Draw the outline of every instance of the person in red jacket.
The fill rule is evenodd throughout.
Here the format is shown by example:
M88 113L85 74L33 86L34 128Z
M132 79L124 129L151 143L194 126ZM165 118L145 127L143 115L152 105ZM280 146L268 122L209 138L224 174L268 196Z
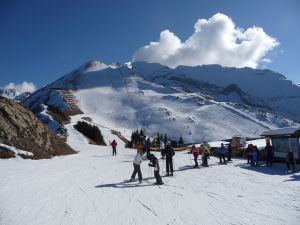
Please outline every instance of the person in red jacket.
M251 144L249 144L246 150L247 164L251 164L249 163L252 162L252 157L253 145Z
M195 163L194 168L199 168L198 161L197 161L199 154L199 150L193 143L192 148L191 150L194 157L194 159Z
M116 155L116 150L117 142L114 140L116 139L114 139L111 144L112 148L112 152L113 156Z

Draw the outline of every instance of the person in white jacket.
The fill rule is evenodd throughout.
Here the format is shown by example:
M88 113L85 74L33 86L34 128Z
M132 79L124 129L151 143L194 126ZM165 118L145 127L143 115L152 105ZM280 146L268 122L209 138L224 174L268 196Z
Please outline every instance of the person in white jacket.
M133 164L134 170L131 177L130 181L134 181L135 179L136 173L138 173L139 184L140 183L142 183L142 175L140 165L142 161L146 159L145 155L144 157L144 153L141 149L140 151L138 150L136 155L133 161Z

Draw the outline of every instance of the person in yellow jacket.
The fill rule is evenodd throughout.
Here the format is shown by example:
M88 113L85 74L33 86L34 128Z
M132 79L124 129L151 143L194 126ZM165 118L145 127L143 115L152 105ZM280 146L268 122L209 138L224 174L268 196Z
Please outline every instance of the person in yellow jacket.
M202 166L207 167L208 167L208 159L211 153L211 147L205 140L201 146L202 152Z

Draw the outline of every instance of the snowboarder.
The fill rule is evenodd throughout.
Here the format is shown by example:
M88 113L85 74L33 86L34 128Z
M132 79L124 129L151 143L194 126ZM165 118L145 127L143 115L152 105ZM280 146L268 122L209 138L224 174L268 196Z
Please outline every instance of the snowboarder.
M112 154L113 156L116 155L116 151L117 141L116 143L115 138L111 143L110 145L112 146Z
M225 165L226 165L225 156L225 147L223 143L221 143L221 147L219 149L219 154L220 164L222 164L222 158L223 160Z
M232 150L231 145L229 142L227 150L228 152L228 156L227 161L231 161L232 154Z
M159 185L165 184L162 181L161 177L159 173L160 167L159 168L159 163L158 159L153 155L155 154L150 154L149 157L150 163L148 165L152 167L154 167L154 174L156 181L157 182L154 184Z
M253 145L251 144L249 144L246 150L247 164L251 164L250 163L252 164L252 157Z
M209 144L205 141L204 141L202 145L202 153L203 161L202 166L207 167L208 167L208 159L211 153L211 148Z
M287 168L287 172L295 172L295 164L294 155L292 151L289 151L286 156L286 162Z
M198 168L199 167L198 162L199 150L193 143L191 151L194 157L194 159L195 163L194 168Z
M272 166L273 158L274 150L272 146L271 147L270 143L267 143L266 147L265 148L267 155L267 162L266 160L267 166L273 167Z
M168 141L166 145L165 151L166 157L166 172L167 172L166 176L170 176L169 175L173 176L173 156L175 155L175 151L171 146L170 142ZM170 171L171 173L171 174L169 173Z
M140 165L142 161L146 159L144 156L144 151L138 150L137 149L137 153L133 161L133 164L134 170L131 177L130 181L134 181L135 179L136 173L138 173L139 184L140 183L142 183L142 175Z

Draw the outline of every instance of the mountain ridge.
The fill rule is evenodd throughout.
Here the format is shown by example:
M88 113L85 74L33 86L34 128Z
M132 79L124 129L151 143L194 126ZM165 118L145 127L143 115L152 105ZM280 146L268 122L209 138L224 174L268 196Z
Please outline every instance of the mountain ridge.
M122 128L129 137L131 131L142 127L152 132L158 131L178 136L183 133L189 141L195 140L198 132L205 139L224 139L236 134L247 136L257 136L264 130L298 124L293 119L300 119L295 113L294 109L287 111L285 105L278 109L270 100L277 101L298 101L298 91L300 97L300 87L296 90L284 90L285 95L276 96L278 92L257 97L243 87L248 79L242 77L246 76L259 79L251 85L260 87L259 82L267 78L279 87L290 87L291 82L286 80L284 76L269 70L262 70L226 68L216 65L193 67L186 67L180 66L174 69L158 64L140 62L124 65L118 63L109 65L96 61L90 61L34 93L31 97L21 102L26 106L39 113L38 108L42 105L53 105L64 111L70 108L58 90L63 89L72 91L78 105L84 116L90 117L97 122L117 130ZM255 71L254 75L240 74L239 71ZM239 80L230 79L225 76L243 78ZM214 132L224 126L219 135ZM291 98L291 93L295 93L295 98ZM247 130L243 125L252 128ZM257 78L259 74L264 78ZM223 77L226 81L219 80Z

